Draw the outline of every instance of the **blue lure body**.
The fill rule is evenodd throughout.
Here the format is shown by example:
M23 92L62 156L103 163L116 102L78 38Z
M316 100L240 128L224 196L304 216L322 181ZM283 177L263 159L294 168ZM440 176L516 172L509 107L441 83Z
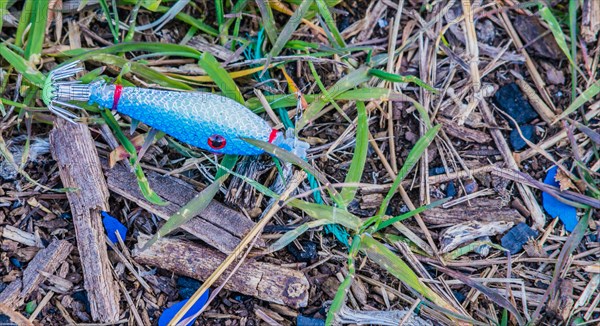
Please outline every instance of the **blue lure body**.
M95 83L90 86L89 104L96 104L105 108L110 108L164 132L181 141L218 154L259 155L264 151L241 140L242 137L260 140L268 142L273 131L267 122L242 105L231 99L210 93L166 91L131 87L122 87L120 96L115 100L115 91L117 86L100 83Z
M82 101L117 111L163 132L185 143L219 154L248 155L258 155L265 152L261 149L246 142L242 138L258 140L271 143L285 150L291 151L302 158L306 158L306 151L309 147L308 143L298 140L294 135L292 130L288 129L286 135L271 128L269 124L240 103L226 97L210 93L169 91L110 85L102 81L85 84L78 81L65 81L84 69L75 61L53 70L47 77L43 90L43 99L51 112L70 121L78 117L68 109L82 109L69 101Z

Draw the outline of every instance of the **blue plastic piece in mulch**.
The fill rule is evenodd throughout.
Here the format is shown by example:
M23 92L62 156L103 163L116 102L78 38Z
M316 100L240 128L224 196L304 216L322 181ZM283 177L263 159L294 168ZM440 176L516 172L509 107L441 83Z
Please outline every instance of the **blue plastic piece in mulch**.
M22 268L22 263L16 258L12 257L9 259L12 264L17 268Z
M163 311L158 321L158 326L167 326L181 308L186 304L189 299L187 299L176 303ZM192 316L201 309L202 309L208 300L209 296L209 290L207 290L196 302L187 312L182 319L183 320ZM193 325L196 319L194 319L188 323L187 326Z
M455 185L453 181L451 181L447 184L446 191L446 197L454 197L457 195L457 191Z
M177 284L179 295L180 295L182 299L189 299L196 291L196 290L200 288L201 284L201 282L191 278L183 276L180 276L177 280L176 284Z
M577 224L578 222L575 207L568 205L560 201L548 193L542 192L543 206L546 212L553 218L558 216L564 225L567 231L572 232ZM545 184L558 187L559 183L555 179L558 169L557 165L548 170L548 171L544 181Z
M298 315L296 321L296 325L299 326L324 326L325 324L325 320L316 318L307 317L300 315Z
M117 244L118 240L117 236L116 231L124 242L127 234L127 228L115 218L110 215L106 212L102 211L103 220L103 224L106 232L109 239L113 244Z
M501 239L502 247L506 248L511 254L516 254L521 251L524 245L528 242L530 238L535 238L538 236L538 232L536 230L532 229L525 223L521 222L509 230Z

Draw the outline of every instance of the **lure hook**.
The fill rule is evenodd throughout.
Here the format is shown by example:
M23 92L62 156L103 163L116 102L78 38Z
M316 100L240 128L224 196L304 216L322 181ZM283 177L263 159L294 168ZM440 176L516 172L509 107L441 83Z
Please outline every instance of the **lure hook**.
M68 103L67 101L88 101L90 94L90 90L89 85L84 84L77 80L69 81L69 79L85 69L79 65L79 61L75 61L55 69L50 72L45 81L42 93L42 99L50 111L60 117L68 121L73 122L79 116L67 109L83 110L79 106Z

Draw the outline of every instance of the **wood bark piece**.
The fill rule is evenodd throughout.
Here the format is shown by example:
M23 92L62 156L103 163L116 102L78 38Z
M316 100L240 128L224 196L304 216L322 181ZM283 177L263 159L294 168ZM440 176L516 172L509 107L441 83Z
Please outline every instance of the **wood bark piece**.
M512 222L515 224L526 221L517 210L507 207L501 207L501 201L496 199L490 199L482 198L475 200L471 200L470 204L464 203L447 209L438 207L429 209L422 213L423 220L428 223L436 225L451 224L456 224L470 221L485 222L493 222L497 221Z
M254 261L245 261L224 286L227 289L253 296L262 300L285 305L296 308L307 306L309 284L304 274L298 271L281 267L273 264ZM168 270L176 274L182 275L201 280L208 278L227 256L206 246L201 246L192 242L170 238L161 238L151 247L143 251L134 250L134 259L139 263L153 266ZM137 248L142 248L148 238L139 238ZM222 282L223 276L217 281Z
M437 119L442 125L443 130L449 135L460 139L464 141L480 143L481 144L490 142L492 139L487 133L469 128L464 126L461 126L457 123L449 119L438 117Z
M589 43L596 41L597 34L600 29L600 1L594 0L584 0L582 8L581 34L586 42Z
M16 312L12 309L11 308L0 303L0 314L7 316L10 320L11 323L5 324L2 325L10 325L29 326L34 324L22 315Z
M53 274L58 267L63 263L72 250L72 246L68 241L60 240L54 240L47 248L40 250L30 262L27 267L23 272L23 277L12 282L0 293L0 304L15 309L22 305L27 298L46 278L43 274Z
M114 192L134 202L143 208L165 220L174 214L184 205L198 194L192 185L173 177L161 175L151 171L147 172L147 176L150 186L157 194L170 203L166 206L158 206L146 201L140 191L135 175L124 165L119 164L112 168L106 168L105 172L109 189ZM255 223L240 213L225 206L214 200L201 213L186 223L181 228L222 252L231 253L240 240L244 236L251 230ZM261 241L259 245L265 243Z
M471 221L457 224L444 230L440 235L440 246L441 244L440 252L445 253L457 248L461 245L469 243L481 237L492 236L503 233L509 230L514 224L510 222L499 221L495 222L481 222Z
M112 273L107 253L106 239L100 213L109 210L108 201L109 193L94 142L87 126L68 122L62 119L57 119L50 135L51 152L58 163L60 175L63 186L77 189L67 193L73 219L74 228L84 276L84 286L87 292L92 318L97 321L106 322L116 322L119 318L119 290Z

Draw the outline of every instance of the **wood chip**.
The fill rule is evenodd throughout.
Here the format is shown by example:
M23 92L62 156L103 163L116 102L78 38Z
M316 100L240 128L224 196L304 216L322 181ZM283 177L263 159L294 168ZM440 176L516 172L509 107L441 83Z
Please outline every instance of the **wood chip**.
M113 277L107 253L106 238L101 217L101 211L109 211L108 199L109 194L93 139L87 125L72 123L58 118L50 135L51 151L53 156L58 163L61 180L65 187L78 189L67 194L71 210L84 277L84 284L90 304L92 318L97 321L104 322L115 322L119 320L119 293L117 285Z
M506 207L502 207L501 200L495 199L481 198L447 209L437 207L427 210L422 213L423 220L428 223L436 225L455 224L471 221L484 222L493 222L498 221L511 222L515 224L525 221L516 209Z
M157 194L171 204L164 206L159 206L146 201L140 191L135 175L124 165L117 165L111 169L105 168L105 172L109 189L114 192L134 202L143 208L165 220L174 214L184 205L198 194L193 186L173 177L161 175L155 172L148 171L147 176L150 186ZM240 213L229 208L214 200L202 212L183 225L181 228L224 253L230 253L247 233L256 224ZM264 246L264 241L258 241L258 247Z
M24 271L22 278L11 282L0 294L0 304L4 305L11 308L17 308L22 305L29 295L38 288L39 284L45 280L47 274L53 274L56 270L68 256L72 249L72 245L68 241L62 240L54 240L47 248L40 250Z
M443 231L440 235L440 239L441 247L440 252L445 253L450 251L460 246L460 245L469 243L479 238L487 236L491 236L504 233L511 228L514 224L511 222L497 221L499 222L490 222L484 223L480 222L470 221L455 225Z

